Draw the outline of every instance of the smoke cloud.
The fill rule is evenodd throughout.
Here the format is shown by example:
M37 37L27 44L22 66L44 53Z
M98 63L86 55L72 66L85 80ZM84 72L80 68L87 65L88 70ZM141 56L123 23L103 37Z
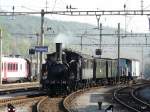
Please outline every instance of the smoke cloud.
M64 34L59 34L56 38L55 36L54 43L62 43L62 47L64 48L71 44L74 44L76 40L71 34L66 34L68 35Z

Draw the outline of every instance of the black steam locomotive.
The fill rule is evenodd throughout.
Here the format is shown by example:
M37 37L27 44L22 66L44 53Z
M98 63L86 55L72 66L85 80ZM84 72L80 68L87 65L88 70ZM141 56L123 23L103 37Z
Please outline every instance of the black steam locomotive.
M62 50L62 44L60 43L56 43L56 52L47 55L46 63L42 65L42 76L41 83L43 87L43 89L48 91L50 95L54 95L67 94L78 89L79 89L92 86L99 84L99 85L108 84L112 84L118 81L125 82L128 80L132 79L132 74L131 76L132 70L132 61L127 59L121 59L119 60L123 63L120 69L120 76L117 75L117 61L116 59L98 58L94 58L90 56L81 54L70 50Z

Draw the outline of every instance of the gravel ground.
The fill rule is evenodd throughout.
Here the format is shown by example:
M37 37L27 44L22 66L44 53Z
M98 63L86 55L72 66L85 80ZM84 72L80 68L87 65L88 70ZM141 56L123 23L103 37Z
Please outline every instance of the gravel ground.
M118 104L113 100L113 92L115 88L116 87L102 87L104 88L96 89L95 89L88 91L85 93L79 96L73 100L71 105L72 109L73 110L79 112L104 112L104 111L109 105L113 105L114 107L114 112L131 112L129 111L125 108ZM102 110L100 111L98 106L98 102L102 102Z

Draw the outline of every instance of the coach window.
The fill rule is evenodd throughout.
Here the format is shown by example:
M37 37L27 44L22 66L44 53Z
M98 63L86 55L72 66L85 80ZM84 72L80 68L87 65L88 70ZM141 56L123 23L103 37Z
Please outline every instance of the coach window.
M82 67L85 68L86 66L86 64L85 59L82 63Z
M16 69L14 62L13 65L13 71L17 71L16 70L15 67Z
M13 71L13 64L11 62L10 66L10 70Z
M88 62L88 68L92 68L92 64L90 59Z
M16 64L16 71L18 71L18 64Z
M11 69L11 65L12 64L8 63L8 68L9 72Z
M85 68L89 67L88 66L88 62L89 61L85 60Z
M11 71L11 63L9 63L9 71Z
M92 68L92 63L90 59L89 64L89 68Z

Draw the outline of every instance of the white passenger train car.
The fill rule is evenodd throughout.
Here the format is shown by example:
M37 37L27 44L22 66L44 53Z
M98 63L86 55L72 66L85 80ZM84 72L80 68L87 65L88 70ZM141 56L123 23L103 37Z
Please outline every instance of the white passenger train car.
M140 61L138 60L133 59L132 62L132 76L135 77L140 77Z
M136 59L133 59L121 58L120 61L121 72L119 73L125 74L127 76L133 76L131 77L136 78L140 76L140 61Z
M27 80L29 78L30 70L30 65L29 61L23 58L17 57L2 57L1 70L2 77L1 77L3 82L21 82Z
M129 76L131 79L131 77L134 78L138 78L140 75L140 61L136 59L121 58L120 59L120 75L123 76Z

